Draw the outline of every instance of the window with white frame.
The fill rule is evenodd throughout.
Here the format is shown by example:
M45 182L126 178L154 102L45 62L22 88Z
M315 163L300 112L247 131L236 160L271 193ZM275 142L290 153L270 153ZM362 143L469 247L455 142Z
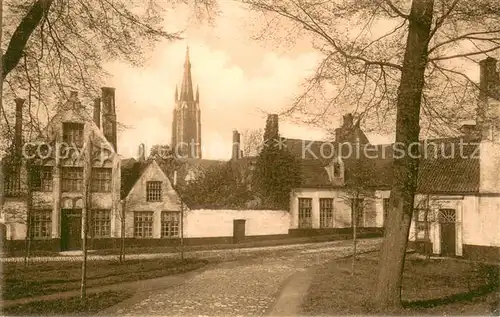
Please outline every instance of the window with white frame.
M146 184L146 195L147 201L153 202L157 202L162 200L162 182L160 181L148 181Z
M153 212L145 211L134 212L134 237L139 238L152 238L153 234Z
M388 213L389 211L389 198L383 198L383 222L384 226L386 225Z
M429 220L429 216L430 210L426 208L415 208L414 211L415 233L415 239L424 241L429 239L430 224Z
M32 210L30 216L30 236L34 239L44 239L51 238L52 228L52 210Z
M301 228L312 228L312 198L299 198L298 201L298 227Z
M91 186L92 192L109 192L111 191L111 187L112 169L110 168L92 168L92 175Z
M92 227L91 232L93 237L111 237L111 211L104 209L96 209L92 211L92 219L91 223Z
M180 214L179 212L171 211L163 211L162 213L161 226L161 237L167 238L178 237L179 235Z
M320 201L320 228L332 228L333 226L333 198L320 198L319 203Z

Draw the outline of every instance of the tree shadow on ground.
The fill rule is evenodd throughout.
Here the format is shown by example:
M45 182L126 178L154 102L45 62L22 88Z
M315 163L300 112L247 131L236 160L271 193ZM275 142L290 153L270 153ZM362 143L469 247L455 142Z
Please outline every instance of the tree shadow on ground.
M500 267L496 266L484 266L482 269L482 273L487 283L469 291L439 298L411 301L403 301L403 308L412 308L416 309L429 308L461 302L465 302L473 300L491 293L500 291ZM497 315L500 313L500 293L492 304L492 314Z

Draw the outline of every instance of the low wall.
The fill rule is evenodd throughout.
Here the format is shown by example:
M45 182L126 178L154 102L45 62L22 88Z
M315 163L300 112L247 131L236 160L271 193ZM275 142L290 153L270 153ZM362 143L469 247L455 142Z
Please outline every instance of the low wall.
M287 211L275 210L218 210L199 209L186 212L184 227L184 236L187 238L233 237L233 221L239 219L245 219L245 236L287 235L290 224L290 215Z
M337 235L345 235L349 240L352 236L352 228L324 228L320 229L308 228L307 229L303 228L303 229L289 229L289 235L293 237L307 237L314 236ZM383 237L383 228L375 227L363 227L361 228L357 228L357 236L365 238L372 237Z

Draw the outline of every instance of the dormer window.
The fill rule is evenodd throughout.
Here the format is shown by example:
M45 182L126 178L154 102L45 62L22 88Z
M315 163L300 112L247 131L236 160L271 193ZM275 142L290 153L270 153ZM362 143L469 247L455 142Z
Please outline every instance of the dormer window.
M344 165L340 157L338 158L334 158L330 163L330 164L325 167L326 170L329 178L332 183L338 183L336 184L341 185L343 184L344 176Z
M333 177L337 178L340 177L341 177L341 164L339 162L335 161L334 163L333 161Z
M79 147L83 146L83 138L84 124L80 123L68 122L64 122L63 125L63 142L64 142L69 145L75 145Z

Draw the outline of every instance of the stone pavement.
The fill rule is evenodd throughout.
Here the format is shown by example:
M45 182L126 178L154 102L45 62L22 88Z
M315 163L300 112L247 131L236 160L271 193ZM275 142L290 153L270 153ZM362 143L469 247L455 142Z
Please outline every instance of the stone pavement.
M308 277L316 266L332 259L350 256L352 248L352 241L346 240L285 249L276 252L229 262L224 262L206 269L186 279L184 283L161 290L139 294L128 300L102 312L102 315L123 315L127 316L146 315L181 316L260 316L268 314L275 315L295 315L300 307L300 300L307 291L310 279ZM358 248L359 252L365 252L379 250L381 239L359 240ZM286 310L287 301L290 307Z

